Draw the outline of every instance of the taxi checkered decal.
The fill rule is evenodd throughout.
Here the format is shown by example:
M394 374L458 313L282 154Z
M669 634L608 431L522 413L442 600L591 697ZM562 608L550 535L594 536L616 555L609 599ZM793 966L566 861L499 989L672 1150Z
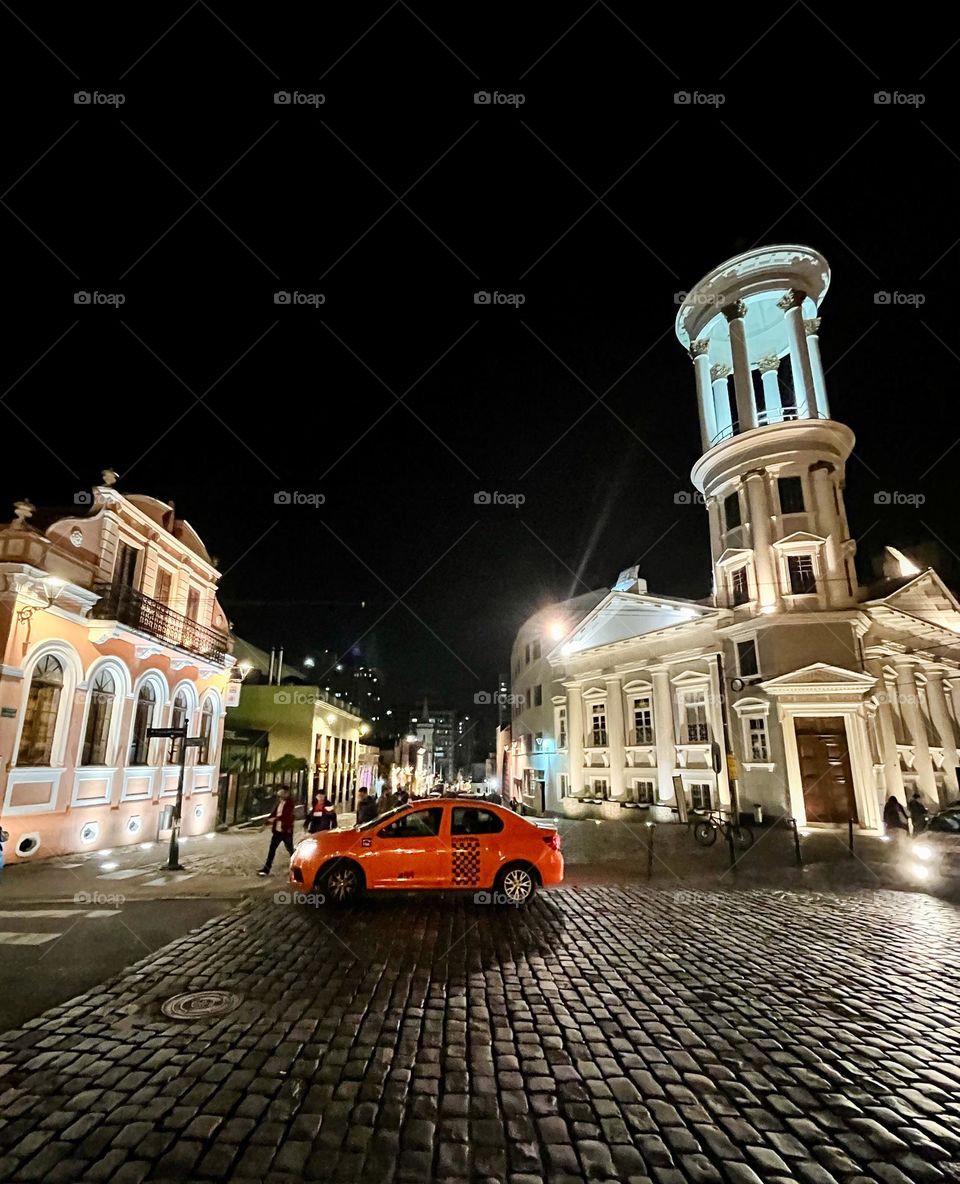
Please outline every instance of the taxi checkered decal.
M452 877L454 885L471 886L478 886L480 871L480 844L479 839L471 837L453 838L452 845Z

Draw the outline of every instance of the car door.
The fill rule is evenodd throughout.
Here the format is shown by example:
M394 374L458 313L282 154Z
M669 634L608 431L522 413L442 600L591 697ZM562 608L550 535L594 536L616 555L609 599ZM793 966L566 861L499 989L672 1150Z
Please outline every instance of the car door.
M451 808L449 873L451 886L465 888L491 888L503 860L503 844L505 837L505 822L496 811L479 805L455 806Z
M448 847L448 840L441 836L444 810L443 806L424 806L411 809L375 831L369 838L371 850L369 858L363 863L370 888L394 888L407 889L440 887L445 861L443 857Z

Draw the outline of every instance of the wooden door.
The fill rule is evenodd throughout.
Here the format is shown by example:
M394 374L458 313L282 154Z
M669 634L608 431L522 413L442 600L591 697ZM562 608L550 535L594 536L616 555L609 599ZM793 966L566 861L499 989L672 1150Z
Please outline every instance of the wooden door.
M795 717L795 726L802 784L807 821L815 823L846 823L850 819L858 821L856 802L850 763L844 718L840 716L824 717Z

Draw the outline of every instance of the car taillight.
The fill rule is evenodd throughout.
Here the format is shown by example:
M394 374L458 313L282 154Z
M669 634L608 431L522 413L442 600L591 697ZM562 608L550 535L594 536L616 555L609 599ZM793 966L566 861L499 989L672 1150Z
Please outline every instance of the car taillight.
M553 851L561 851L561 840L558 832L553 832L553 833L544 837L544 841Z

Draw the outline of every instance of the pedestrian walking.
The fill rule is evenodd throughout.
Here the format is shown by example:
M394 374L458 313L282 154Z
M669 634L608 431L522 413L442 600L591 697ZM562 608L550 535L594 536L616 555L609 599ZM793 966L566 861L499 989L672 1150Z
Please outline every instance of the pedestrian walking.
M261 876L269 876L276 851L280 845L284 845L291 856L293 852L294 806L289 786L282 786L279 790L278 796L269 820L271 827L271 841L268 855L264 865L257 874Z
M3 845L9 841L9 833L0 825L0 871L2 871L4 867Z
M908 820L906 811L897 797L890 795L884 807L883 817L886 833L893 836L899 830L908 831Z
M919 792L915 790L908 804L908 808L914 836L919 834L925 827L927 820L927 811L920 796Z
M338 824L336 810L328 804L324 793L315 793L310 809L305 816L304 829L312 834L337 828Z
M377 816L377 803L369 794L367 788L360 788L358 792L358 799L356 815L356 819L358 826L374 820Z

